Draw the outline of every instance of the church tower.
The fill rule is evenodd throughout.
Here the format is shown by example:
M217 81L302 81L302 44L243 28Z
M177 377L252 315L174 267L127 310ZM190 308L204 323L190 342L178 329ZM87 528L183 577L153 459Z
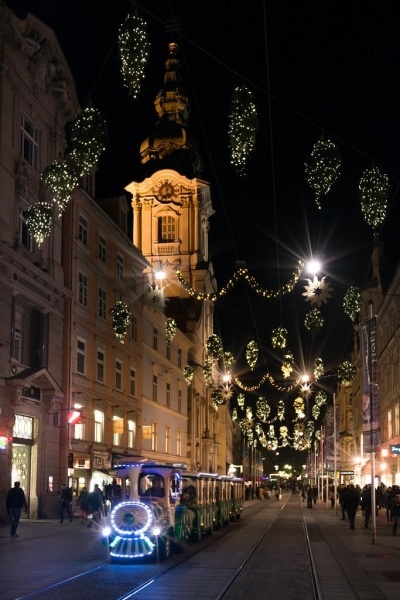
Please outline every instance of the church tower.
M211 201L210 184L200 178L202 163L195 141L188 132L189 102L183 87L178 56L178 44L173 42L168 45L169 54L162 88L155 97L154 104L158 116L158 120L150 136L141 143L140 152L145 177L143 181L130 183L125 189L132 195L133 221L133 243L140 250L151 265L147 271L150 286L163 297L165 316L174 319L179 329L191 340L193 347L186 361L182 360L182 371L187 364L193 367L194 376L188 391L188 440L187 457L188 467L194 470L216 471L218 467L218 414L211 400L211 387L204 379L202 366L206 365L206 340L213 332L213 300L209 297L217 291L212 265L209 259L208 238L211 217L214 213Z

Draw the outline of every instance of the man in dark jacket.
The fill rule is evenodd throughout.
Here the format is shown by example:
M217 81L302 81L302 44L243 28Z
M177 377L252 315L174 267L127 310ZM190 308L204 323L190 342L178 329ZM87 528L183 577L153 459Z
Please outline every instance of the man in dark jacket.
M11 515L12 521L10 531L10 536L15 538L20 536L16 533L18 527L23 507L27 513L28 508L26 498L24 492L20 486L20 482L17 481L14 483L14 487L9 490L6 497L6 506L7 514Z
M71 488L67 487L66 484L62 484L61 489L59 493L60 501L59 505L60 523L63 523L64 519L64 511L66 510L69 517L70 522L72 522L73 515L72 508L72 492Z
M355 529L355 519L356 513L360 503L360 495L358 489L352 484L350 484L344 494L345 509L347 513L350 524L350 529Z

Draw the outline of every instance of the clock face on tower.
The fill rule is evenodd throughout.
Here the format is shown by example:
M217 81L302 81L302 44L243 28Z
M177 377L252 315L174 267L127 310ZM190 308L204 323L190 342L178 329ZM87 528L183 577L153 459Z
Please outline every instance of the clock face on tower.
M178 192L178 186L176 186L172 180L165 180L161 181L156 190L156 194L159 200L167 201L169 200L173 201L175 196L177 196Z

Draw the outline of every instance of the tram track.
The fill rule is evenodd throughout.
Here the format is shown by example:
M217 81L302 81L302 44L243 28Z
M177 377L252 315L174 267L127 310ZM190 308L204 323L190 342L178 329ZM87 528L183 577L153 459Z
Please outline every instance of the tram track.
M247 506L242 518L201 541L187 546L182 554L174 555L166 562L144 561L129 565L107 564L18 599L62 600L91 599L114 600L142 600L170 598L175 594L182 598L182 590L187 590L187 599L200 594L204 600L234 600L257 597L270 597L269 591L283 595L286 600L298 600L299 595L305 600L334 600L340 597L346 600L387 600L392 597L382 592L376 579L368 573L362 558L355 555L353 547L345 543L348 528L344 523L334 528L329 514L321 511L304 509L296 496L284 495L284 502L262 501ZM395 557L400 558L400 548Z

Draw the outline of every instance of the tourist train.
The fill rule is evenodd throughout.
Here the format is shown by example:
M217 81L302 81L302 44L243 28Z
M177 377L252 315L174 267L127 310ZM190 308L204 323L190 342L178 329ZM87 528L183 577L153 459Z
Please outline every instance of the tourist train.
M244 479L203 472L188 472L184 465L176 465L154 462L142 458L130 459L114 465L115 475L121 483L121 501L113 506L108 517L108 524L102 531L109 548L110 560L114 562L133 560L146 557L167 560L173 550L177 552L184 551L185 543L200 542L203 536L210 535L217 530L240 518L243 510L244 494Z

